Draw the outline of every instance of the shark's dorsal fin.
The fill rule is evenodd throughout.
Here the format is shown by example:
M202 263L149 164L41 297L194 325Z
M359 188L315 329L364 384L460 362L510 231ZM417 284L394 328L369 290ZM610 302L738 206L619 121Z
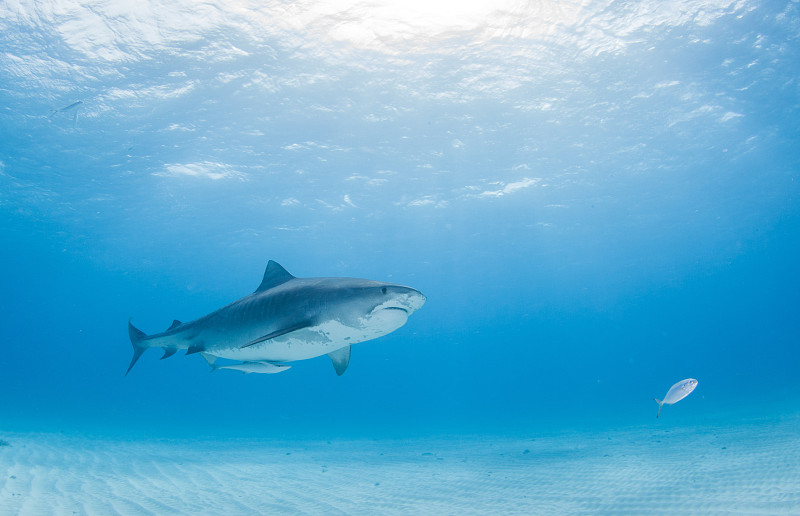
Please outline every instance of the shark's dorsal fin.
M183 323L176 319L177 320L174 320L172 324L166 331L172 330L173 329L181 325Z
M277 262L270 260L267 266L261 283L256 292L267 290L280 285L294 278L294 276L289 273L280 265Z
M351 346L346 346L328 354L332 361L334 367L338 376L343 375L348 366L350 358L351 352Z

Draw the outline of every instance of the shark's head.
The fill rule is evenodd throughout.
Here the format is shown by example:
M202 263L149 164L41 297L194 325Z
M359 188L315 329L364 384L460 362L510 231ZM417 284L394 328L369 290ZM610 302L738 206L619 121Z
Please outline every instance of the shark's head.
M413 288L397 285L383 284L379 286L373 287L374 291L371 296L374 306L364 318L368 325L373 326L377 329L381 328L390 328L386 333L395 330L404 324L410 315L423 306L427 298L422 293Z
M375 338L389 333L403 326L410 315L423 306L427 298L422 293L410 287L367 280L347 279L337 279L339 283L336 289L330 292L330 302L328 316L342 324L357 331L357 336L353 336L353 343Z

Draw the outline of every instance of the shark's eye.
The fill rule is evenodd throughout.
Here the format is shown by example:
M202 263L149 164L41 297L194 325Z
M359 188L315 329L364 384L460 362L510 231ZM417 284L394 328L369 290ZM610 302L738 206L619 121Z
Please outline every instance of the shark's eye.
M382 287L381 290L382 293L385 294L387 293L387 289L386 287Z

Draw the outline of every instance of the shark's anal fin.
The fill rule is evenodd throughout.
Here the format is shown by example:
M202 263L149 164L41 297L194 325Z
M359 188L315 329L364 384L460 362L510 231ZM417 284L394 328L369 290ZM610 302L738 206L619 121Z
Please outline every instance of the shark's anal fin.
M265 335L247 343L247 344L240 346L240 349L252 346L259 343L305 328L313 324L309 321L302 321L300 322L285 328L280 329Z
M338 376L342 376L348 367L351 353L351 346L346 346L327 354L331 359L336 372Z
M161 360L168 358L173 355L177 352L177 348L165 348L164 350L164 354L161 358Z
M653 400L657 402L659 406L657 414L657 419L660 415L660 413L663 407L663 402L660 400L656 398Z
M169 331L183 324L183 323L176 319L166 331Z

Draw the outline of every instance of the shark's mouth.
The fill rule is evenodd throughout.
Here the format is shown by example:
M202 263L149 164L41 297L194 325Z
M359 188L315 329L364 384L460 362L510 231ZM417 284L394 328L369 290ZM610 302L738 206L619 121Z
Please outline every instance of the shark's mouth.
M389 299L374 308L371 313L376 314L385 311L385 314L391 313L388 311L401 311L408 317L422 306L425 301L425 296L420 293L414 291L410 294L397 295L393 299ZM401 289L406 287L397 287Z
M396 306L387 306L389 307L384 307L380 309L383 310L398 310L406 313L407 314L409 313L408 309L402 307Z
M411 312L407 307L392 304L375 307L365 318L366 325L382 334L390 332L405 324Z

